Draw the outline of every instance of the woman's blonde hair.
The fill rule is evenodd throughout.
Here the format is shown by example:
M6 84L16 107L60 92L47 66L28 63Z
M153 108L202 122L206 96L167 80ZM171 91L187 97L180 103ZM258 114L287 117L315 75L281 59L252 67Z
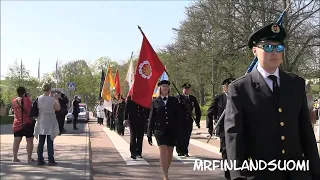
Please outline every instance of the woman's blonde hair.
M156 97L160 97L161 95L161 86L159 86L157 92L156 93ZM168 94L170 97L170 91L171 91L169 86Z
M43 92L47 92L51 91L51 85L49 83L45 83L42 88Z

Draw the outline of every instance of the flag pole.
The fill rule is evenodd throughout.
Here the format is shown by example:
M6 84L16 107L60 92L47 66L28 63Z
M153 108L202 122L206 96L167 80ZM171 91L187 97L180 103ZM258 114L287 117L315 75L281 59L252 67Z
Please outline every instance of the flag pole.
M186 108L188 113L191 117L193 120L194 121L197 123L195 120L194 116L193 116L191 111L186 102L184 98L181 98L182 103L184 104ZM179 96L182 96L178 89L173 81L172 82L172 83ZM169 79L171 79L170 75L169 74L165 68L165 71ZM199 124L200 126L200 121ZM199 125L198 128L200 127Z
M19 86L21 86L22 76L22 71L23 67L21 66L23 66L22 62L22 58L21 57L20 70L19 82Z
M39 57L38 68L38 87L37 90L40 86L41 81L40 76L40 59Z

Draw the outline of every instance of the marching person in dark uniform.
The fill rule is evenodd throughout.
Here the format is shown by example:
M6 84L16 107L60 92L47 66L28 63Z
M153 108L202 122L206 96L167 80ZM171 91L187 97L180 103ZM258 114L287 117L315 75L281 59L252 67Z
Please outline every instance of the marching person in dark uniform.
M79 104L81 103L81 99L77 96L74 96L74 99L72 103L73 105L73 113L72 111L73 117L73 126L74 130L78 130L78 128L76 126L78 118L78 114L80 113L80 108Z
M231 179L257 179L286 180L290 179L295 180L320 180L320 161L314 133L311 126L307 104L304 79L294 74L285 72L278 68L282 62L283 54L285 48L283 44L286 36L285 28L276 24L270 24L253 33L250 37L248 44L254 54L258 59L258 66L250 73L234 81L229 85L228 92L228 98L225 117L225 135L228 159L232 161L237 160L237 167L241 167L244 160L262 160L268 163L272 160L282 160L281 168L283 165L283 160L309 160L309 171L281 171L278 169L271 171L267 169L264 171L246 171L234 170L230 171Z
M106 119L106 126L110 128L110 120L109 113L111 112L106 109L104 109L104 111Z
M184 156L189 157L188 150L189 143L193 127L193 120L191 116L194 108L196 116L195 122L199 129L200 128L200 124L201 112L199 104L195 96L190 95L190 91L191 85L188 83L186 83L182 85L183 90L183 94L176 97L178 98L181 110L181 123L179 124L178 131L178 137L176 150L179 156Z
M217 127L216 134L219 138L220 136L220 151L224 160L228 159L227 158L226 146L225 142L224 123L224 119L220 119L222 120L217 124L218 121L226 106L227 100L228 85L233 81L236 79L232 78L227 78L229 79L225 79L222 83L223 89L223 93L216 95L214 100L209 108L207 112L207 125L208 131L211 136L213 135L213 125L215 122ZM225 172L225 179L230 180L230 173L227 169Z
M157 98L153 99L151 107L149 116L149 120L147 134L149 144L152 145L152 132L154 133L157 143L159 147L160 155L160 164L164 174L163 180L168 180L168 170L172 160L173 153L173 149L176 144L177 138L177 130L179 122L179 113L180 109L177 97L169 96L170 90L169 88L170 82L166 80L163 80L158 83L159 88L158 90L158 94Z
M122 95L119 94L118 97L118 103L115 107L115 117L116 129L118 134L123 136L124 134L125 128L123 124L124 124L124 115L125 107L125 103L124 99L125 100L122 96Z
M131 156L132 160L137 158L135 157L142 158L142 147L143 143L144 131L145 124L149 115L150 109L142 107L133 101L131 100L131 96L132 95L128 96L125 111L125 119L128 123L130 128L130 148Z
M112 112L108 111L109 116L110 120L110 130L116 131L115 115L116 106L117 106L116 98L114 96L112 103Z

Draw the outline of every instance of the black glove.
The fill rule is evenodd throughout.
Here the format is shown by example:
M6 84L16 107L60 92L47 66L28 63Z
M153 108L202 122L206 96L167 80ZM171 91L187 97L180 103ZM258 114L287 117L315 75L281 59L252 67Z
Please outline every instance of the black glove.
M211 137L213 134L213 130L212 129L208 129L208 133L210 134Z
M153 145L152 142L152 137L150 136L148 136L148 141L151 146Z

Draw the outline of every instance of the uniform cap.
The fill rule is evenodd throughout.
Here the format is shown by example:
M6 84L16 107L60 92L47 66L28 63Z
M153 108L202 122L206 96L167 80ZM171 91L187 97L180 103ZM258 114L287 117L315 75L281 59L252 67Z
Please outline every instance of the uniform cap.
M286 33L284 27L275 23L271 23L261 28L250 35L248 41L248 45L251 50L253 47L254 46L260 42L266 42L271 41L276 42L283 43L286 37Z

